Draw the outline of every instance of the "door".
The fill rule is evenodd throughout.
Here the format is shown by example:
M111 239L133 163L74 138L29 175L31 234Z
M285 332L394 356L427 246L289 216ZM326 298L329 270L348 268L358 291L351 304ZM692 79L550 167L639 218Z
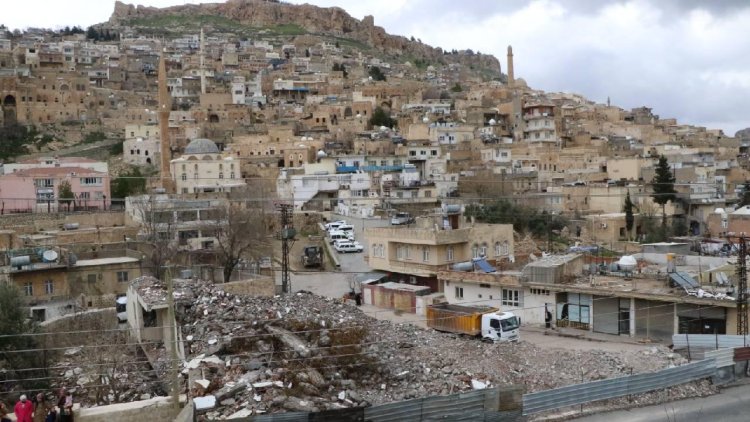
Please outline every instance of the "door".
M365 288L364 291L364 303L370 305L372 305L373 304L372 299L372 289L368 288Z
M618 319L619 323L619 335L630 335L630 314L629 310L620 310Z

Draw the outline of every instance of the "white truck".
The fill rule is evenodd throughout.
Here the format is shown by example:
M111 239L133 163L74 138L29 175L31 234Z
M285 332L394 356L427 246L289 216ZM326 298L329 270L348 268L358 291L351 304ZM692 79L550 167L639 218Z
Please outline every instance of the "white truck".
M446 303L441 303L428 306L427 311L427 326L436 330L480 337L484 340L496 342L514 342L519 340L520 319L511 312L501 312L496 308L485 306L470 306L454 305Z

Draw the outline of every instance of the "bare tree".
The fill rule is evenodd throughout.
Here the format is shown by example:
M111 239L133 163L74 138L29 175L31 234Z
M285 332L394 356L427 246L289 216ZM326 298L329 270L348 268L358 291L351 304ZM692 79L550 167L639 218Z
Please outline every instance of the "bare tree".
M178 254L178 243L175 238L176 232L174 213L169 205L169 201L159 201L155 195L144 195L133 199L134 212L136 219L140 220L141 226L140 238L150 246L150 261L153 267L153 273L155 277L161 280L164 272L164 266Z
M224 282L229 281L233 272L243 259L255 261L268 254L269 246L268 235L268 226L265 213L262 207L247 208L243 203L231 202L217 212L218 219L214 223L213 233L216 237L215 252L218 264L223 268Z

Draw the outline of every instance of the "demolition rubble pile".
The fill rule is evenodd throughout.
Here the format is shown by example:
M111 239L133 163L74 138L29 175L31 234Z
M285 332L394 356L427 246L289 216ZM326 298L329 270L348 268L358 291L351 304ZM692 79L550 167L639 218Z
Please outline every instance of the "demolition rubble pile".
M684 363L684 359L665 348L654 347L638 352L581 352L541 348L523 341L515 344L488 344L475 339L427 330L408 324L396 324L367 317L355 306L307 293L298 293L287 297L257 298L226 294L214 285L200 284L193 287L194 301L178 303L178 317L182 330L187 360L183 365L181 375L197 406L209 419L288 411L318 411L358 406L366 406L435 395L443 395L493 386L518 385L531 392L582 382L656 370ZM642 404L713 393L709 383L692 383L655 393L637 396L629 400Z

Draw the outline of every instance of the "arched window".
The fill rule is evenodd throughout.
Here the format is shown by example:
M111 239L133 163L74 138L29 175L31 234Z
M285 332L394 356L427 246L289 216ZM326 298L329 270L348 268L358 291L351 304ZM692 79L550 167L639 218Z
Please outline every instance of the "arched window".
M487 255L487 243L483 243L480 248L479 252L479 256L482 257L486 257Z
M474 244L472 247L472 257L474 258L478 258L479 256L479 248L477 244Z

